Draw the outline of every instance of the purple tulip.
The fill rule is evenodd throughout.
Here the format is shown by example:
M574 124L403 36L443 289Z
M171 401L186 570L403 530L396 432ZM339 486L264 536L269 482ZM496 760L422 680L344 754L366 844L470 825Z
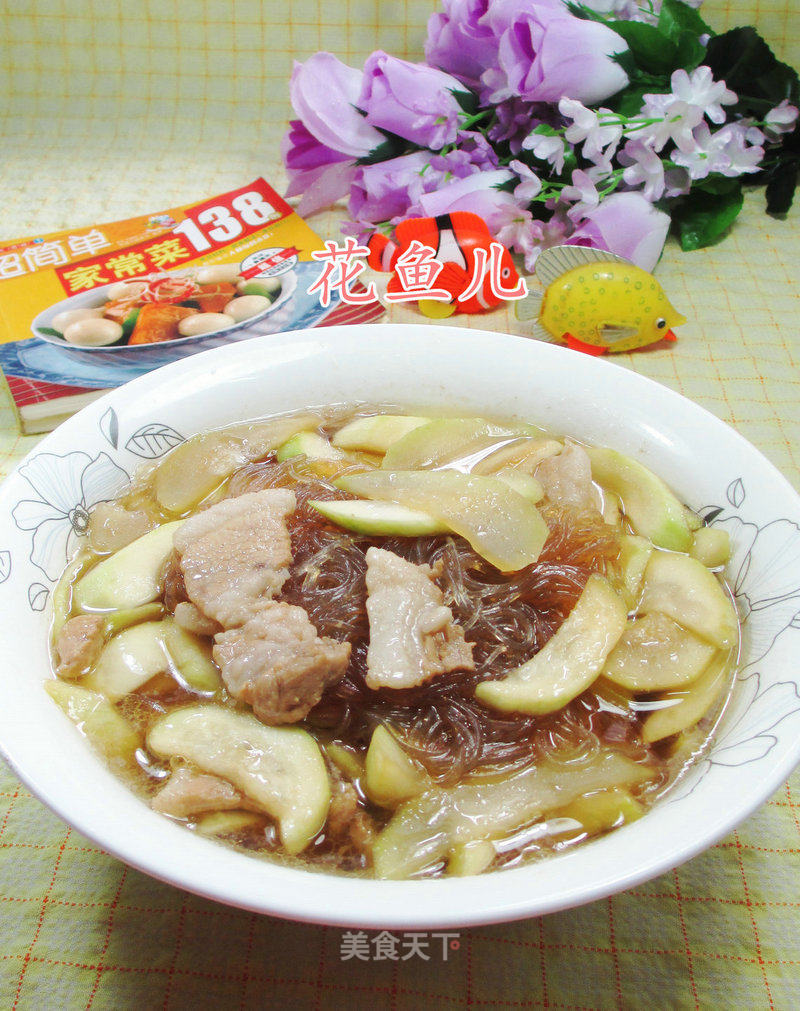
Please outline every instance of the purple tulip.
M311 214L337 201L348 193L356 168L355 162L346 155L320 144L299 120L293 120L281 143L281 151L289 180L289 185L285 195L289 197L303 195L297 210L302 215Z
M303 63L295 62L290 84L291 103L307 131L325 147L354 158L364 157L381 144L385 138L369 124L356 108L362 84L362 73L342 63L330 53L318 52Z
M482 74L496 59L497 41L493 29L483 21L490 5L489 0L444 0L442 5L445 12L432 15L428 23L428 35L425 46L425 53L428 63L452 74L471 87L477 88Z
M489 72L484 78L484 82L495 86L495 97L500 100L515 95L532 102L557 102L564 96L589 104L595 104L618 92L628 84L628 78L622 68L610 57L627 49L624 40L609 28L598 23L573 17L563 7L538 4L533 8L520 11L500 37L498 53L499 74Z
M370 56L365 63L362 89L356 105L366 113L367 124L390 132L422 147L438 149L456 141L462 109L452 92L464 89L455 78L436 69L398 59L378 50Z
M611 194L596 207L586 212L580 224L568 241L574 244L585 245L608 250L629 260L645 270L652 271L660 257L670 224L670 216L656 209L640 192L623 192Z
M427 189L435 189L444 178L444 172L432 168L430 151L418 151L410 154L358 168L350 192L349 211L356 220L378 222L399 218L408 214L409 210Z

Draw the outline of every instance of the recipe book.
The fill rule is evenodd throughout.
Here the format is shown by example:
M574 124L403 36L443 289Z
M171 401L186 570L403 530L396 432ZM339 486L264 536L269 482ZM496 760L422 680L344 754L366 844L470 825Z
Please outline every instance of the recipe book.
M125 220L0 243L0 364L25 434L46 431L109 389L179 358L231 342L308 327L375 321L384 311L377 299L356 305L343 303L334 290L326 306L309 289L320 276L320 265L310 254L324 248L322 240L261 177L248 185L203 201Z

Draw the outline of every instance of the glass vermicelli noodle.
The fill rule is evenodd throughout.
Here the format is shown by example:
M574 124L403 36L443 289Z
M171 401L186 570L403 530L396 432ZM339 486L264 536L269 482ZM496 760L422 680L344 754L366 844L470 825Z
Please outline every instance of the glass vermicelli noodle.
M727 545L648 470L612 451L558 438L518 422L339 410L235 426L185 443L90 518L87 542L66 572L55 598L53 698L69 713L94 712L78 726L145 802L198 833L299 867L381 877L483 873L559 851L640 818L704 751L730 689L738 644L736 612L721 576ZM699 619L681 606L688 587L708 596L707 614ZM237 757L245 747L255 758L250 770Z

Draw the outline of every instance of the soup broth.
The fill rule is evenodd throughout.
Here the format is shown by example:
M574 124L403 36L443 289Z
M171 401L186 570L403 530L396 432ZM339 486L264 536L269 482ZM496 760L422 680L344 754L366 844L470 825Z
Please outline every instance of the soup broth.
M86 544L68 567L54 595L53 678L47 688L100 753L148 804L191 830L257 854L313 869L382 877L461 875L500 869L581 843L637 819L677 781L706 747L730 690L738 648L737 614L721 574L728 553L724 536L702 524L653 473L622 454L549 435L525 423L469 418L409 417L387 410L314 412L236 426L195 437L137 476L119 499L93 510Z

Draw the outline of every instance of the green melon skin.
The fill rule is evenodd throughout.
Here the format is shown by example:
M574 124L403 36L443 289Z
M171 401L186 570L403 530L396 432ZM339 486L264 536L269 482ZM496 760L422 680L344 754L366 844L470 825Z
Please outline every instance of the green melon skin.
M642 464L612 449L592 447L586 447L591 461L593 478L603 487L619 496L625 513L636 533L647 538L656 546L668 550L685 552L690 549L692 542L692 532L687 521L685 508L660 478Z

